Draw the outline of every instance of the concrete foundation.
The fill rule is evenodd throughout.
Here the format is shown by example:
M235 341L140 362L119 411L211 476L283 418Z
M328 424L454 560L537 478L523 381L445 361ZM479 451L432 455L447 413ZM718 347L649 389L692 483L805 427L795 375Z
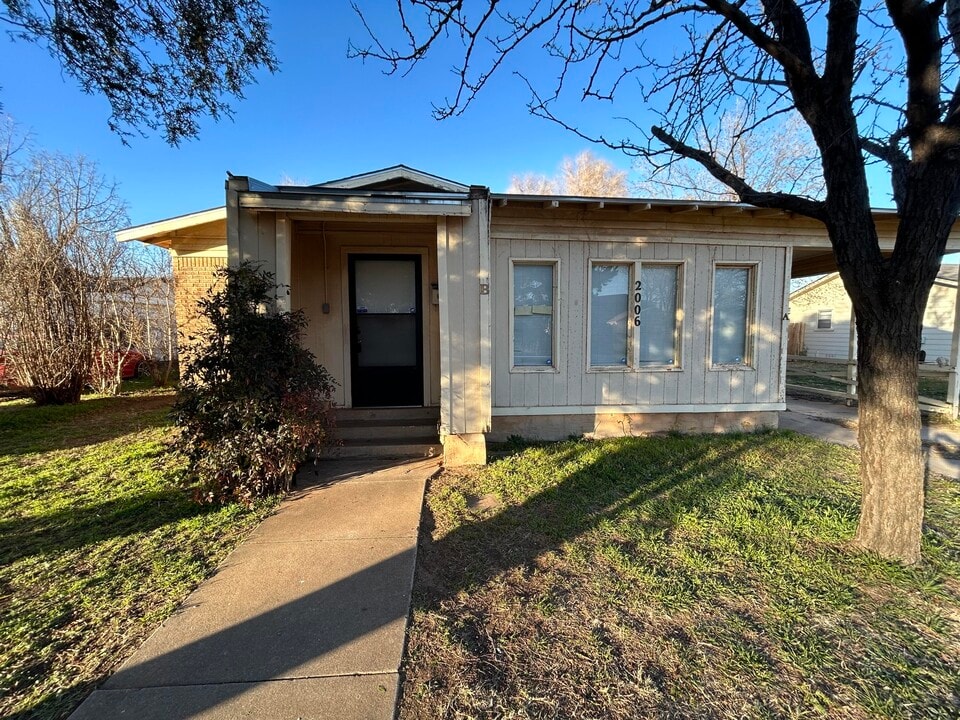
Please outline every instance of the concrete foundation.
M486 464L486 436L480 432L473 434L447 435L440 438L443 445L443 459L445 467L453 467L469 465L481 465Z
M744 412L597 414L493 416L492 430L487 436L492 442L502 442L513 436L534 440L562 440L573 436L594 439L629 436L639 436L662 432L701 433L749 432L761 429L778 427L778 413L774 411Z

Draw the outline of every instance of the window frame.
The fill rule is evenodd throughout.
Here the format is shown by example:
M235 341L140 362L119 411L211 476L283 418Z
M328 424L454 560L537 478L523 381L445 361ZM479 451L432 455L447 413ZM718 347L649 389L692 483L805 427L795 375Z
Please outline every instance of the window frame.
M638 275L639 262L627 259L590 258L587 264L585 286L587 297L585 321L586 329L585 367L587 373L622 372L630 372L636 370L637 353L635 327L632 320L633 292L635 279ZM592 281L593 268L599 265L628 267L627 339L626 354L627 361L625 365L592 365L592 310L593 304Z
M713 261L710 283L709 315L706 360L710 371L755 370L757 334L758 290L760 269L761 265L760 261ZM742 363L714 363L713 354L716 282L718 269L745 269L749 271L745 325L744 359Z
M560 291L559 285L560 267L561 262L559 258L509 258L509 297L508 301L509 321L508 325L509 341L509 373L560 373L559 347L560 319L560 309L561 305L559 301ZM517 265L538 266L550 266L552 270L552 302L551 365L515 365L515 269Z
M583 348L585 373L633 372L683 372L686 355L685 350L684 326L686 319L686 301L685 280L688 270L688 259L664 259L646 260L640 259L591 257L588 261L584 278L584 286L587 297L586 310L584 317L584 343ZM628 308L632 318L633 314L635 280L640 277L644 266L674 267L677 272L677 292L675 312L674 340L675 354L674 363L640 364L640 344L639 339L642 332L642 324L638 327L630 321L628 327L628 365L598 366L590 365L592 332L591 328L592 306L593 299L591 282L592 270L595 265L617 265L630 266L630 288Z
M832 332L834 329L832 314L833 314L833 308L824 308L817 310L815 321L815 330L821 332ZM827 312L827 319L828 325L825 327L821 327L822 315Z
M634 350L636 371L644 372L682 371L684 359L683 329L685 318L685 281L687 266L686 260L675 261L669 260L653 260L645 261L641 260L637 264L637 277L642 277L643 266L675 267L677 271L677 293L675 305L674 326L674 363L641 364L640 359L640 344L639 340L643 326L642 321L635 335L637 339Z

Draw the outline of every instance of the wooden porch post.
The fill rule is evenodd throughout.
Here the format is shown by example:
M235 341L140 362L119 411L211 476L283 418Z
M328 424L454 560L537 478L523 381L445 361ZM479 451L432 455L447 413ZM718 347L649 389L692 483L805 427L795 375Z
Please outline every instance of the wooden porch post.
M290 223L285 214L279 212L276 216L276 282L278 286L277 295L277 312L289 312L291 308L291 248Z

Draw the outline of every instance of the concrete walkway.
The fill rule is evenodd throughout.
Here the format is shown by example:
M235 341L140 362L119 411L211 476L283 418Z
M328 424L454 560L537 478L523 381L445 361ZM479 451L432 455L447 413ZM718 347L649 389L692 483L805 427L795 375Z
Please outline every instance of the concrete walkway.
M417 537L425 482L438 468L438 459L403 464L372 460L325 461L318 464L319 475L301 471L298 491L256 529L123 666L71 716L73 720L125 718L148 720L255 718L259 720L388 719L393 717L415 565Z
M780 413L780 427L831 442L855 448L858 447L858 409L838 403L788 398L786 411ZM921 429L927 471L960 480L960 426L950 425L928 425L925 421Z

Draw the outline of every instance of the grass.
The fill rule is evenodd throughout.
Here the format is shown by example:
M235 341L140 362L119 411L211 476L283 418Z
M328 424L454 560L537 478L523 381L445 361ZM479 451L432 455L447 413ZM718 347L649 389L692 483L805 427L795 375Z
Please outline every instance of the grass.
M138 390L118 397L88 397L77 406L37 407L19 400L0 404L0 717L63 719L167 616L273 506L266 502L250 510L237 506L200 506L192 501L188 490L180 486L182 467L166 446L171 427L167 416L173 393Z
M850 548L859 502L856 452L788 433L758 435L634 438L595 442L577 441L521 448L481 470L443 473L429 488L404 675L401 718L953 718L960 714L960 487L938 477L930 481L923 565L908 569Z

